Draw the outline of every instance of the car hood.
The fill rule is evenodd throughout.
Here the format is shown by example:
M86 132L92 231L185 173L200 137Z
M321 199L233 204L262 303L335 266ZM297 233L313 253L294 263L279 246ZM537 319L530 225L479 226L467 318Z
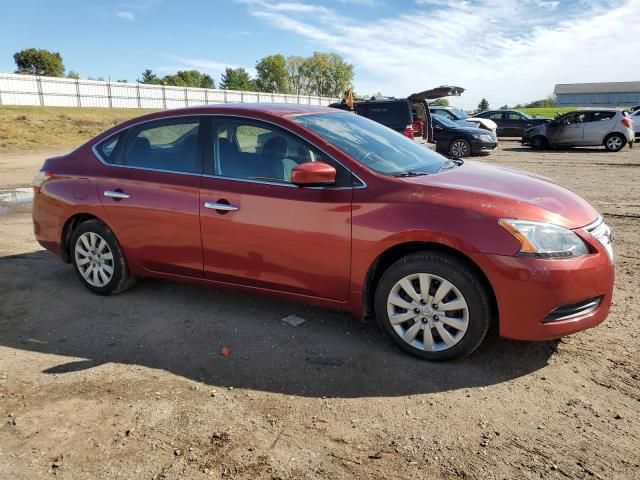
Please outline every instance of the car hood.
M448 203L453 201L470 210L482 210L484 214L491 215L497 218L505 217L547 222L570 228L579 228L591 223L599 216L599 212L587 201L575 193L543 177L530 172L473 161L466 161L463 165L437 174L405 178L408 182L428 186L430 192L439 197L432 200Z
M550 124L549 122L544 122L533 127L529 128L524 131L522 135L525 136L530 136L534 134L545 134Z
M457 129L450 128L451 131L455 131L457 133L463 133L473 135L490 135L493 133L485 129L479 128L475 124L471 122L467 122L466 120L459 120L455 122L459 125Z

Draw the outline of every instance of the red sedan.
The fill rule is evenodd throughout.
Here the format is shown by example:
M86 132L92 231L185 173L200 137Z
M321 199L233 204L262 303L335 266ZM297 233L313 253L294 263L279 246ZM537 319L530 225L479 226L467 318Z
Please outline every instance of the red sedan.
M34 182L33 220L36 238L45 247L72 264L82 284L99 295L118 294L132 285L135 277L157 277L266 293L349 311L358 316L375 315L383 330L406 352L430 360L460 358L477 349L494 321L503 337L528 340L552 339L597 325L605 319L610 307L614 277L610 231L599 214L586 200L547 179L521 171L440 156L385 127L360 116L334 109L292 105L219 105L159 112L134 119L114 127L65 156L48 159Z

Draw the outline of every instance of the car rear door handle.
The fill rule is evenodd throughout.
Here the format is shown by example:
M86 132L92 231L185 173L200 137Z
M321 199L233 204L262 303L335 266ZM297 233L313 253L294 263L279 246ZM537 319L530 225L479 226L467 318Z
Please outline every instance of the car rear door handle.
M130 198L130 195L125 193L121 191L116 190L114 191L107 190L102 194L106 197L108 197L113 198L118 200L122 199L126 199Z
M205 202L204 205L205 208L211 209L219 211L237 211L239 207L225 203Z

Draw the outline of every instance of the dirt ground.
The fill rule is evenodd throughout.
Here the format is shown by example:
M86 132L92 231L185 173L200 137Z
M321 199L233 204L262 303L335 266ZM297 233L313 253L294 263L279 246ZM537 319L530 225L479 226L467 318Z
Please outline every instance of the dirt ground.
M259 297L157 281L143 281L124 295L108 298L92 295L79 284L70 267L40 248L33 238L28 202L0 212L0 479L68 478L161 479L197 478L272 479L328 478L530 479L535 478L640 479L640 332L637 324L640 311L640 145L611 155L597 148L537 153L504 141L498 151L481 161L517 166L547 175L593 201L614 229L617 275L614 303L609 319L599 327L555 342L531 343L492 339L464 361L440 364L421 362L401 353L371 324L358 322L347 314ZM47 153L0 154L0 188L27 186ZM281 318L293 313L307 320L297 327L281 324ZM226 345L229 356L219 354Z

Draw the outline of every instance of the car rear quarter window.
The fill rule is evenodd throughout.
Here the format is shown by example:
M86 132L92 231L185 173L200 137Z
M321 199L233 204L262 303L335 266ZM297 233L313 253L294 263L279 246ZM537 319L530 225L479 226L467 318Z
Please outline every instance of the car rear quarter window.
M131 128L127 135L126 146L119 161L124 166L183 173L200 173L200 165L198 159L198 142L199 118L189 118L187 119L150 122Z
M119 146L124 135L122 134L118 134L105 140L97 145L96 149L100 156L103 161L107 163L113 163Z

